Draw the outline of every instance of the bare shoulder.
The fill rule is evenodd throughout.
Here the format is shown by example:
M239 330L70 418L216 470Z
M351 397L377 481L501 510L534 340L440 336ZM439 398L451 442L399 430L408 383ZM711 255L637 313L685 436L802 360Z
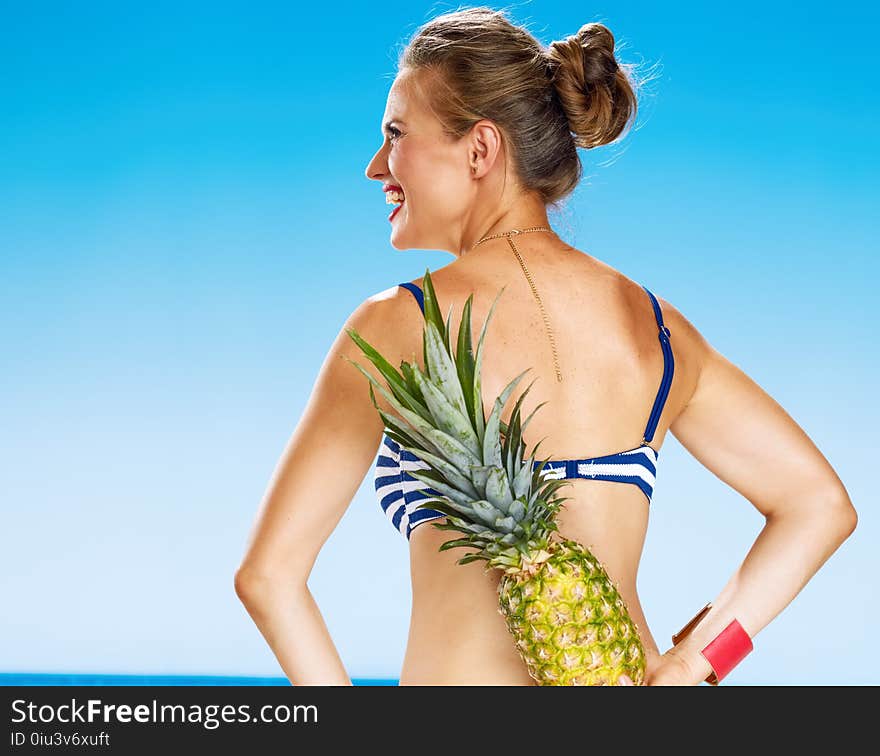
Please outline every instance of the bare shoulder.
M711 348L704 336L693 322L677 307L665 298L655 295L662 313L664 325L668 328L674 357L679 367L679 375L684 377L680 382L686 384L682 387L685 401L682 406L690 399L697 387L702 370Z
M369 324L382 344L392 353L405 353L412 343L421 345L421 323L423 319L416 292L402 285L396 284L368 297L352 315L352 319L360 320L364 325ZM409 282L422 291L422 279L415 279Z
M348 323L357 322L364 325L370 322L381 322L414 307L418 311L418 306L412 293L400 284L395 284L366 297L348 317ZM420 281L411 282L420 287ZM409 308L405 307L409 299Z
M402 286L396 284L365 298L347 319L341 333L355 332L394 367L399 369L401 361L419 361L422 351L422 318L420 305L413 292ZM343 352L344 356L356 361L383 384L384 379L353 339L346 336L346 342ZM380 392L376 392L376 398L381 408L386 411L391 408ZM421 288L421 282L417 280L412 282ZM361 376L366 388L367 381Z
M667 401L668 410L663 415L673 419L688 403L696 390L704 364L711 348L698 328L684 313L680 308L648 286L657 302L663 324L668 330L672 356L673 378L670 395ZM633 305L638 322L656 324L653 305L642 284L636 282L619 272L616 283L625 290ZM657 347L656 334L651 339L652 346Z

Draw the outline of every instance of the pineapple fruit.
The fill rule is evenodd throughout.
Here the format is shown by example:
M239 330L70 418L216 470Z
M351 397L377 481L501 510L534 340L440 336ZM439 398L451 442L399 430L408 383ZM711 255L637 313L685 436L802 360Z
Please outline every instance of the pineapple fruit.
M499 297L490 308L474 354L471 337L471 295L464 305L454 353L450 346L451 306L444 324L428 270L424 277L424 371L415 363L401 362L399 372L352 328L348 334L387 381L387 389L357 362L349 361L369 379L371 399L384 422L389 436L428 464L429 468L409 473L442 495L419 505L445 513L447 522L434 522L432 526L462 534L442 544L440 551L463 546L477 549L457 560L458 565L481 559L503 572L498 585L499 610L531 677L540 685L617 685L626 674L635 686L645 684L645 654L637 629L616 586L594 554L577 542L560 537L555 518L565 498L555 495L567 480L544 478L543 471L548 460L534 461L540 441L526 458L522 433L542 403L522 422L520 407L532 384L517 399L508 425L501 420L503 406L528 369L512 380L496 400L487 420L484 414L481 389L481 368L484 337ZM398 414L385 413L377 404L374 385Z

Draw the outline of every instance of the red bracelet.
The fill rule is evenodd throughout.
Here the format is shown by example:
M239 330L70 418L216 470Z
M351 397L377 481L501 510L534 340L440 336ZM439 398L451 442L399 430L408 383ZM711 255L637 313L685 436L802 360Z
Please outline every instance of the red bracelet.
M735 618L721 633L700 652L713 669L705 681L715 686L754 648L751 639ZM705 606L677 633L672 638L673 645L676 645L689 635L695 627L709 611L712 606L711 602Z
M716 686L749 653L753 650L752 640L737 620L733 619L723 631L700 652L714 670L705 680L709 683Z

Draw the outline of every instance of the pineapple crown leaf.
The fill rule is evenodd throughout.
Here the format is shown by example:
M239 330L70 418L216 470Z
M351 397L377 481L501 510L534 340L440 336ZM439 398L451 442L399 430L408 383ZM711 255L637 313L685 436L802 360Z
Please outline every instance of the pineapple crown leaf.
M467 412L461 385L452 356L449 352L445 342L448 338L448 334L440 332L435 324L428 322L425 327L425 361L429 377L448 398L449 402L463 415Z
M475 418L475 410L473 384L474 378L474 357L471 339L471 308L473 295L469 295L463 307L462 318L458 334L456 353L456 369L462 389L468 417ZM479 424L476 428L478 438L482 439ZM482 406L479 411L482 415Z
M546 546L549 534L556 530L555 515L564 499L552 498L555 491L567 481L542 476L549 458L535 465L539 441L529 458L524 458L523 431L543 402L523 421L522 405L536 378L518 396L508 423L501 422L501 414L511 394L531 368L526 369L507 384L495 400L487 419L484 412L481 383L482 358L489 323L506 285L491 304L474 351L471 324L473 294L465 300L456 340L451 340L453 307L443 320L430 274L427 269L423 281L423 365L401 362L400 373L354 330L348 330L352 338L388 382L387 389L359 364L351 361L369 380L370 396L392 438L429 466L406 471L431 489L433 496L418 507L446 513L446 523L433 523L439 529L459 531L464 536L445 543L443 549L469 545L479 550L457 561L462 564L479 559L513 570L520 562L520 545L526 554ZM384 412L378 408L374 387L385 397L396 414Z
M382 410L377 408L378 413L383 420L389 436L399 444L410 447L417 448L430 448L434 446L423 435L407 426L407 424L399 420L393 415L386 413Z
M462 538L444 542L438 549L438 551L445 551L457 547L467 547L473 545L470 538Z
M444 432L434 427L431 421L424 418L420 414L409 410L401 404L376 381L375 384L394 408L402 417L398 419L396 425L409 425L412 437L420 443L416 444L437 452L454 456L459 465L464 465L475 456L468 449ZM381 416L387 415L376 407ZM464 458L459 460L459 456Z
M483 463L498 466L502 464L500 432L500 416L510 394L522 378L532 368L527 368L509 383L496 400L492 411L486 425L483 441Z
M490 307L483 325L478 341L476 354L474 362L473 373L474 400L475 406L481 408L482 403L481 382L481 371L484 341L488 326L498 301L506 288L506 284L501 289ZM482 417L482 411L477 414L478 419Z
M479 457L481 453L479 440L467 415L467 409L463 405L463 394L461 398L462 406L458 405L448 399L446 394L421 372L417 365L412 372L433 419L435 424L442 430L455 438L468 448L474 456Z
M407 472L419 481L432 481L427 484L439 489L437 485L446 484L468 496L479 498L480 494L468 477L464 475L452 464L440 457L425 451L420 451L418 455L426 462L433 466L436 470L411 470Z
M430 275L430 270L426 268L425 276L423 278L423 312L424 320L428 323L433 323L438 329L446 342L448 338L448 334L442 318L433 284Z
M406 404L410 410L418 412L428 419L429 415L422 404L411 392L404 377L368 342L359 335L356 330L350 328L345 330L350 337L379 371L398 400ZM361 365L345 356L346 360L365 374L372 383L382 388L369 372L364 369Z
M413 404L418 408L415 412L405 406L364 368L358 363L345 358L357 369L367 377L371 384L370 388L371 400L378 411L379 409L372 387L375 386L386 398L392 406L405 416L414 415L420 416L424 422L430 422L430 414L426 408L419 402L413 398Z
M470 503L478 497L479 493L468 484L463 487L458 487L438 471L418 471L414 470L408 472L412 477L432 488L460 507L470 507Z
M479 560L488 560L488 557L482 554L469 554L457 560L457 564L463 565Z
M458 386L461 390L466 411L472 420L477 437L482 441L485 423L481 394L480 367L484 337L498 301L506 286L502 287L492 304L483 325L475 358L471 344L471 315L473 295L469 296L464 306L458 334L458 349L453 359L450 349L449 323L444 324L442 319L429 269L426 269L423 279L423 313L426 326L423 335L423 343L425 354L425 363L433 378L432 366L428 363L429 325L433 325L440 336L447 354L452 360L458 375Z
M370 380L402 417L398 424L404 421L408 423L416 433L421 435L421 440L427 448L451 457L454 463L461 469L466 469L467 464L481 461L478 455L455 438L442 430L435 427L433 419L429 411L419 402L422 412L414 412L404 406L384 387L358 363L349 361ZM423 417L422 411L427 415Z
M538 404L532 411L526 419L522 424L520 429L522 433L525 429L531 420L534 416L538 409L539 409L549 402L545 401Z

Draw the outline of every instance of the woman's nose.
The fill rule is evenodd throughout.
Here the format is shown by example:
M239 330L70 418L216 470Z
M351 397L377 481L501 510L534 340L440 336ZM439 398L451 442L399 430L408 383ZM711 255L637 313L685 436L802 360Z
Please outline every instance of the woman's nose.
M387 173L387 166L385 162L382 149L380 148L374 155L369 162L365 170L365 174L368 179L380 180L383 174Z

